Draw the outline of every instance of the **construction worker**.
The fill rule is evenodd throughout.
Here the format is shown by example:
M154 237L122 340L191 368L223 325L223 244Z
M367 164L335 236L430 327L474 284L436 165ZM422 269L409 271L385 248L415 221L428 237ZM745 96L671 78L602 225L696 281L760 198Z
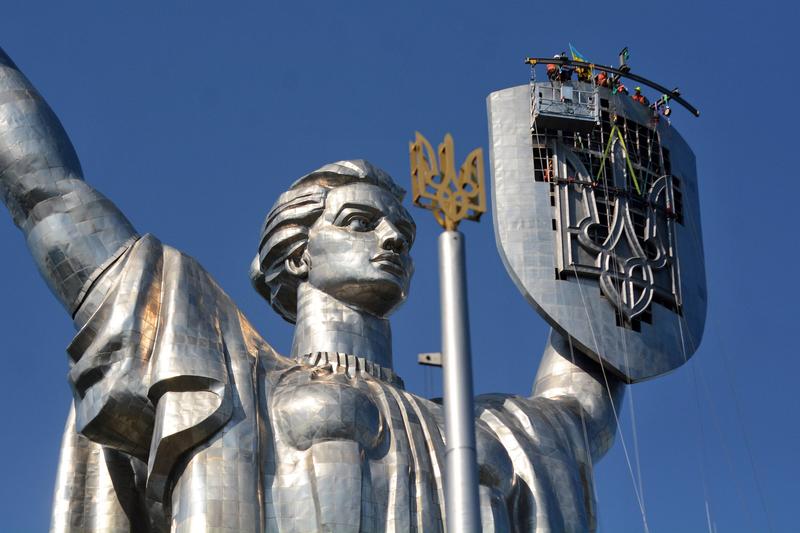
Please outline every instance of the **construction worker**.
M566 64L562 64L559 70L559 80L563 82L571 80L572 74L574 70L573 66ZM562 52L558 57L565 60L568 59L566 52Z
M665 117L669 117L671 113L671 109L669 105L669 97L667 94L663 94L656 102L657 103L653 104L656 110L661 112Z
M573 68L568 65L560 65L553 63L546 64L547 76L552 81L559 81L563 82L571 79ZM554 59L560 59L562 60L567 59L566 52L561 52L563 53L554 55Z
M595 82L597 86L609 88L610 86L610 81L608 76L606 72L600 71L595 77Z
M560 69L558 65L554 63L548 63L546 66L546 70L548 78L552 81L555 81L559 79ZM560 57L557 53L554 57L554 59L559 59Z
M621 94L625 95L629 94L627 89L625 85L623 83L617 82L617 83L613 90L613 94Z
M641 92L641 87L636 86L638 87L635 88L635 93L632 97L633 100L643 105L649 105L649 101Z

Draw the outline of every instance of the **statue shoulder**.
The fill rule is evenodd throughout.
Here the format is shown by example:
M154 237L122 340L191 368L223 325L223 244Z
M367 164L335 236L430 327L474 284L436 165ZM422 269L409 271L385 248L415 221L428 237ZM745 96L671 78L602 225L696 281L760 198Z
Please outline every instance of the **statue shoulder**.
M140 322L147 316L153 330L159 329L159 337L170 333L163 328L180 330L182 335L207 339L220 333L229 345L235 344L254 356L258 354L277 355L247 319L236 304L198 260L172 246L163 243L152 234L146 234L131 241L114 255L114 259L92 276L94 280L73 319L80 336L86 330L94 335L98 330L113 327L130 328L131 324Z

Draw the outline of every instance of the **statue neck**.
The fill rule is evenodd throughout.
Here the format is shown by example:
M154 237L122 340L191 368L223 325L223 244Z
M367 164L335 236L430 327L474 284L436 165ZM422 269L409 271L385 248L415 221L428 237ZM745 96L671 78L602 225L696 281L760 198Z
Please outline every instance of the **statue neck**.
M293 358L317 352L336 352L357 356L377 364L384 368L392 369L391 331L389 321L349 306L304 282L298 287L297 313L296 326L291 351Z

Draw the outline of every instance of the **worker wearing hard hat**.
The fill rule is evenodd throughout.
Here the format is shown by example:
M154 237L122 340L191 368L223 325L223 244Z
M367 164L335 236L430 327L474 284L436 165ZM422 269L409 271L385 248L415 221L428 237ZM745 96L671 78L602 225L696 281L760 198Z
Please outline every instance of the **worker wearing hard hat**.
M551 81L570 81L571 79L574 68L566 64L559 65L554 63L549 63L546 65L547 75ZM566 52L561 52L563 53L554 55L554 59L558 59L563 60L567 59Z
M649 101L641 92L641 87L636 86L638 87L635 88L635 93L632 97L633 100L643 105L649 105Z
M571 65L567 64L562 64L559 70L559 74L558 79L563 82L569 81L571 80L574 69ZM569 59L566 52L563 52L555 57L565 60Z
M550 80L555 81L559 79L560 71L559 65L552 63L548 63L546 66L547 75ZM554 55L554 59L560 59L560 54Z

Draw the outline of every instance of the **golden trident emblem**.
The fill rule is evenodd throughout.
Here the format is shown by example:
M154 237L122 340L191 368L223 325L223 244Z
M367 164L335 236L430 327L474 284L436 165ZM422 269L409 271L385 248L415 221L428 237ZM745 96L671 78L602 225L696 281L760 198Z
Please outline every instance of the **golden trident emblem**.
M456 175L454 156L454 144L452 136L448 133L438 148L438 164L431 145L424 136L416 132L415 142L409 142L413 203L418 206L432 211L438 223L447 231L455 231L460 221L464 219L478 221L486 209L486 196L484 184L484 172L483 153L481 147L471 151Z

